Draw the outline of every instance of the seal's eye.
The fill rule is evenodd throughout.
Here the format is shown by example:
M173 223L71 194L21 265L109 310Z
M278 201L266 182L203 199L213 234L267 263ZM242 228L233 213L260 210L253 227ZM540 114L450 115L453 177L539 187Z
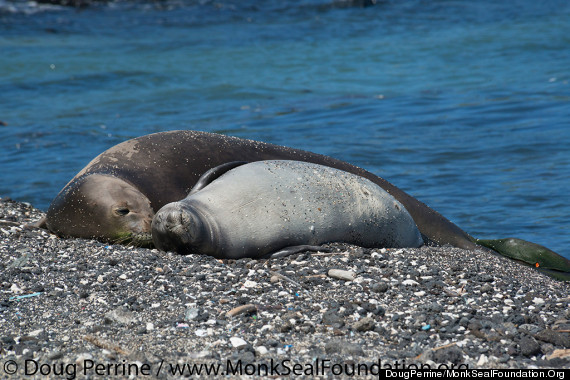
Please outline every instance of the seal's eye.
M124 207L118 207L120 208L116 208L114 211L117 215L124 216L128 214L129 214L130 210L128 208Z

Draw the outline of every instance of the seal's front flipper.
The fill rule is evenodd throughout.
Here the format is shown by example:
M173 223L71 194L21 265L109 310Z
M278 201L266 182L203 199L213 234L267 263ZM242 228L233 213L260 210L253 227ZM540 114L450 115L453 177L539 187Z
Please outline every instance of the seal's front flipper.
M245 161L233 161L215 167L210 169L201 176L188 195L191 195L199 191L205 187L213 181L221 176L227 172L237 167L249 163Z
M47 229L47 217L43 216L45 217L43 217L37 221L32 223L26 224L25 227L30 229L37 228L43 229Z
M279 258L286 257L293 254L309 251L316 252L331 252L331 249L320 246L304 245L300 245L298 246L294 246L285 248L278 251L274 253L263 256L262 258L267 259L272 258Z
M562 256L547 248L538 244L515 238L508 238L504 239L475 239L475 243L491 249L499 253L504 256L523 262L540 269L546 269L547 275L554 271L570 274L570 261Z

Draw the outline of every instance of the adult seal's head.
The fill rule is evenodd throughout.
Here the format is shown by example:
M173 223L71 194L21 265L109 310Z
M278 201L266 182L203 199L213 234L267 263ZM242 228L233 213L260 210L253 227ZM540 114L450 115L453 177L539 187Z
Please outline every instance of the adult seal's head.
M147 197L134 186L123 179L108 175L100 174L90 174L78 178L65 187L51 204L46 216L46 227L51 231L61 236L69 237L94 238L115 243L129 243L142 246L149 245L151 241L150 227L154 213Z

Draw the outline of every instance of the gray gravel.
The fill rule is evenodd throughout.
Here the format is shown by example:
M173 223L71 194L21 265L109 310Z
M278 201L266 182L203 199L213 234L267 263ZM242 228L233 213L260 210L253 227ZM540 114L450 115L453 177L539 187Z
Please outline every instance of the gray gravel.
M43 378L72 378L86 372L88 378L127 378L128 370L150 371L148 378L178 378L171 374L176 365L220 365L225 372L227 363L249 369L272 365L282 376L297 363L306 371L318 359L345 366L380 363L384 367L419 365L478 368L570 368L570 284L559 282L520 264L482 252L472 252L450 247L424 247L417 249L369 249L334 243L332 253L306 253L278 260L219 260L203 256L182 256L155 250L114 245L83 239L61 239L43 230L24 228L24 224L39 219L43 213L30 205L3 199L0 203L0 378L17 368L12 378L29 378L33 371ZM324 377L333 377L328 370Z

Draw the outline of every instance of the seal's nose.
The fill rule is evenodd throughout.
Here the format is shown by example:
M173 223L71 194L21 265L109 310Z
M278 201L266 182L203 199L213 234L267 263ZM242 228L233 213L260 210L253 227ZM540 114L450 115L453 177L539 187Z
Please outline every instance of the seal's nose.
M183 228L182 220L183 221L179 206L177 208L175 204L168 204L159 210L154 217L151 225L153 242L157 248L165 251L172 250L176 250L176 248L179 244L177 236Z
M192 242L190 231L191 223L192 222L190 217L186 211L180 208L176 208L175 210L168 211L164 223L165 228L170 234L172 240L177 240L179 244L191 244Z
M179 202L177 202L166 205L157 212L152 221L152 235L155 246L162 250L169 251L167 250L175 251L182 254L196 253L197 247L203 239L201 226L200 218L195 215L192 210L182 206Z

